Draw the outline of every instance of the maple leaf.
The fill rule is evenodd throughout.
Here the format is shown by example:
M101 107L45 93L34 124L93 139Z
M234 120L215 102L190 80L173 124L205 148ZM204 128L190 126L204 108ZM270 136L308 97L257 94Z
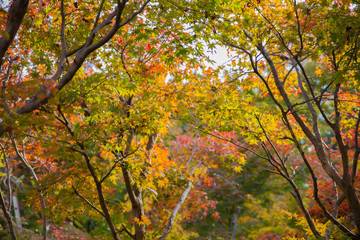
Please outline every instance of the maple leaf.
M168 179L167 178L163 178L163 179L158 180L158 185L160 188L165 187L168 182Z

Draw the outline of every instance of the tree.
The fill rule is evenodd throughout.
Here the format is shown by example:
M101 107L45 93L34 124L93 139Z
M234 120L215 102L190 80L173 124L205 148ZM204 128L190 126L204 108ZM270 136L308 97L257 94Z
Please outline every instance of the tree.
M192 68L196 63L188 55L197 51L184 48L194 40L185 30L180 18L173 22L178 11L165 2L118 1L115 5L103 0L98 6L90 1L69 2L63 1L55 3L44 1L29 6L28 14L17 20L17 26L13 25L11 16L19 13L18 3L22 3L25 11L28 2L14 1L8 11L8 18L2 39L4 43L1 47L7 53L1 73L3 78L2 97L3 102L2 115L1 135L12 139L13 147L7 154L18 156L32 173L35 166L39 168L35 183L41 197L45 192L47 205L41 210L42 214L50 216L52 222L57 224L66 218L73 218L73 222L80 222L74 216L83 211L94 217L104 219L114 239L119 239L119 233L135 239L144 239L148 233L145 227L151 224L147 214L152 203L161 198L160 194L168 195L169 191L166 185L169 177L184 179L187 184L178 186L176 193L165 199L172 210L168 222L156 227L162 231L160 239L166 238L174 224L175 217L184 203L191 189L196 164L187 169L182 162L169 161L166 147L156 147L156 142L163 138L171 118L177 111L178 90L183 86L179 75L189 70L181 70L182 64ZM40 158L53 167L49 169L36 163ZM45 217L43 222L43 238L47 238ZM30 152L25 149L35 150L27 162L26 155ZM27 191L27 200L37 203ZM23 142L22 148L17 147L16 140ZM176 168L173 172L165 173L171 168ZM20 27L19 36L15 38L16 32ZM174 25L171 31L166 27L170 25ZM166 81L169 74L173 80ZM197 198L196 193L189 197ZM156 219L158 213L153 211ZM114 211L120 207L120 212Z
M109 41L119 29L129 23L140 13L144 10L149 1L143 3L139 6L132 6L126 1L118 1L114 8L109 4L104 4L103 0L96 15L92 16L84 10L84 4L79 8L77 1L73 6L63 1L52 6L46 7L52 2L40 2L40 6L31 5L29 10L30 14L26 17L18 38L13 42L29 6L29 1L12 1L7 15L7 22L2 23L2 36L0 40L0 64L2 79L2 117L7 113L9 117L2 119L0 135L6 131L10 133L15 128L14 124L16 116L21 114L30 113L44 104L69 83L89 55ZM69 20L81 27L86 31L68 38L68 34L71 29L69 25ZM56 45L58 49L50 48L55 45L46 45L48 42L34 43L31 50L23 46L31 39L37 41L42 38ZM15 93L14 88L18 88L19 84L28 85L23 87L22 96L18 90L16 96L12 95L10 100L7 92ZM33 92L34 86L27 83L37 83L38 92L28 94L28 89ZM30 55L41 52L40 57L26 58ZM12 66L15 62L18 72L12 74ZM39 28L41 24L45 24L45 28L39 31L33 30ZM7 52L7 60L4 64L3 58ZM85 42L76 47L77 42ZM48 77L50 73L53 73L52 77ZM75 13L78 9L80 14ZM45 52L49 54L45 57ZM56 60L59 64L54 64Z
M332 232L331 227L323 235L319 233L305 203L296 178L303 171L310 175L314 199L328 220L348 236L355 239L359 237L360 217L360 204L355 187L359 150L358 140L359 130L359 117L357 109L359 99L356 68L358 67L358 34L357 25L359 9L357 3L322 1L289 2L277 1L267 2L261 1L228 3L223 2L211 7L212 16L207 15L209 8L195 15L202 18L201 23L208 27L204 30L198 27L199 32L214 38L237 54L237 59L233 61L234 70L229 74L237 88L238 98L252 98L254 102L248 104L252 109L252 113L242 108L243 113L238 118L243 124L232 124L251 143L255 143L261 146L275 173L283 177L293 188L293 195L302 211L314 236L329 238ZM314 162L309 159L316 158L316 164L321 166L321 170L333 183L338 194L333 209L326 208L319 194L320 188L320 181ZM351 221L356 225L356 229L349 228L339 221L337 211L345 199L349 207L352 217ZM293 162L290 153L295 147L299 155L303 164L292 167ZM315 65L315 72L308 68L311 63ZM206 117L207 124L212 119ZM223 108L229 108L227 103Z
M39 222L31 220L32 226L42 224L43 240L50 234L46 230L49 222L56 227L50 231L58 234L61 222L66 220L93 236L137 239L171 237L170 230L176 228L189 238L201 232L187 231L184 222L205 218L210 211L216 219L214 193L235 188L245 158L268 161L269 171L282 177L291 187L293 196L304 217L300 218L295 210L277 217L285 224L284 216L295 217L302 225L306 221L310 233L317 238L329 239L340 231L349 238L359 239L360 205L356 188L358 184L357 169L359 154L359 86L358 82L359 4L348 1L217 1L138 1L94 2L89 0L68 2L13 0L0 11L1 22L0 55L1 101L0 130L4 177L0 199L0 204L12 238L16 240L18 227L13 225L11 191L19 189L21 202L32 202L34 207L25 206L31 213L23 212L26 219L43 219ZM262 205L269 208L253 209L253 205L240 198L229 213L238 217L237 204L245 204L248 215L261 214L261 221L255 222L254 238L269 234L284 234L282 229L272 229L269 211L278 211L280 204ZM212 51L217 43L226 46L234 56L229 67L214 69L204 65L204 43ZM186 137L170 133L185 125L196 131ZM228 215L227 235L235 237L237 228ZM25 189L14 187L10 179L17 179ZM217 174L230 183L228 188L217 179ZM228 203L219 198L219 207ZM205 187L218 185L220 189ZM314 199L308 203L309 193ZM342 217L351 213L350 219ZM266 229L258 222L265 223Z

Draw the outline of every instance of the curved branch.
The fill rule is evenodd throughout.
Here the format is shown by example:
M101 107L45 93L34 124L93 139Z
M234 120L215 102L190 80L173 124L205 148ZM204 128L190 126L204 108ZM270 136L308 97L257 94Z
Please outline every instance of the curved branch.
M164 231L160 237L159 236L158 240L165 240L168 235L170 232L174 223L176 216L181 207L185 201L190 191L192 186L192 182L190 181L188 181L187 186L182 194L182 195L179 201L171 213Z
M139 14L142 12L150 1L150 0L145 1L142 6L123 22L121 20L122 13L128 1L123 1L117 0L117 8L102 22L92 31L87 41L80 50L78 50L74 60L65 74L61 77L56 85L52 88L48 86L43 85L38 92L36 92L30 100L23 106L16 110L16 114L22 114L29 113L33 111L43 105L47 103L49 99L53 98L55 95L54 88L58 91L62 90L71 80L80 68L87 57L93 52L108 42L115 34L119 28L127 24L135 18ZM92 44L93 40L98 32L107 25L111 24L113 18L115 18L115 22L113 26L104 37L103 37L96 43ZM5 130L3 126L0 126L0 137L4 134ZM53 76L52 80L55 81L55 77Z
M2 65L4 56L6 53L9 47L13 41L26 13L29 4L29 0L14 0L9 10L7 20L5 31L0 39L0 72L2 69Z

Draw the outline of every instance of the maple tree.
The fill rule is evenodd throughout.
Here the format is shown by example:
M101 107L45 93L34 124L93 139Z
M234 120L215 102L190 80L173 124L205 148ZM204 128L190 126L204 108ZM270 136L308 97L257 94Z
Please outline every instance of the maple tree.
M4 140L4 145L11 146L3 156L5 161L11 160L12 168L16 170L16 161L18 157L31 172L40 198L34 198L34 193L27 196L28 205L43 215L43 239L47 238L47 219L56 224L67 218L76 218L72 221L79 223L75 216L84 211L98 221L104 219L114 239L119 239L120 233L134 239L144 239L147 233L146 227L154 228L147 216L152 215L156 218L163 209L149 208L162 198L160 194L171 195L164 199L172 211L170 215L162 214L162 225L155 227L158 235L158 228L163 229L160 239L167 237L174 224L176 216L187 197L196 178L192 176L199 165L169 160L166 147L158 147L154 144L162 138L173 114L177 114L178 89L181 89L182 79L178 76L189 71L179 69L188 58L189 49L177 45L189 36L178 23L170 32L166 26L174 24L171 15L175 11L164 4L171 14L159 17L162 12L158 5L145 2L118 1L115 6L103 0L98 6L91 2L47 2L31 3L23 21L18 36L14 38L23 18L16 18L18 25L13 25L12 18L20 8L26 10L28 1L13 1L8 9L6 27L3 32L4 52L9 51L2 66L3 85L2 89L3 113L1 134L12 141ZM11 205L10 199L8 203L2 202L3 211L7 219L12 238L17 239L9 212ZM169 194L169 177L176 181L179 177L187 182L186 186L176 185L177 190ZM61 234L61 228L51 228L50 233L57 235ZM190 199L195 198L201 199L201 195L191 192ZM109 236L108 230L103 229L99 236ZM17 146L16 139L23 143L21 149ZM201 207L206 209L208 204L205 200ZM29 41L35 43L31 49L28 45ZM170 73L173 80L166 80ZM90 54L97 49L97 55ZM99 48L107 43L107 48ZM37 208L40 199L41 209ZM194 66L194 60L188 64Z
M357 191L358 182L359 134L360 121L358 72L359 32L358 3L349 1L202 1L89 1L14 0L2 5L0 15L0 77L2 81L0 117L1 154L4 183L0 185L0 204L11 239L26 236L28 229L40 231L43 239L53 236L68 238L190 239L214 236L234 239L239 233L252 239L289 237L289 232L302 236L330 239L336 235L359 239L360 217L360 204ZM292 188L291 193L302 215L288 198L288 188L279 191L281 202L276 203L265 189L258 188L258 195L249 189L258 187L240 177L245 160L257 162L268 161L269 172L279 175ZM218 45L225 46L232 57L229 66L214 68L205 63L204 45L212 51ZM252 167L243 178L268 178L255 165L247 164ZM280 180L274 178L266 182L273 190ZM15 219L11 212L19 207L12 196L19 199L23 211L15 211ZM74 230L63 222L72 223L81 233ZM237 226L237 222L246 223L249 229ZM283 227L271 225L274 219ZM293 220L304 229L294 227ZM190 226L201 221L198 227Z
M283 177L293 188L293 194L314 236L330 238L335 225L346 235L354 239L358 238L360 204L355 186L359 151L358 139L359 131L357 67L358 41L359 32L356 27L358 19L358 5L349 1L274 1L268 2L258 1L229 3L225 1L195 15L202 19L203 29L199 28L199 32L215 39L232 50L237 57L232 60L233 68L228 74L230 83L237 86L235 92L243 102L226 103L222 108L225 112L217 112L216 119L232 121L232 127L250 143L261 146L264 151L262 157L269 160L273 172ZM310 176L314 200L330 223L326 233L318 230L313 218L308 211L297 177L303 173ZM323 180L331 182L336 191L333 207L325 206L323 195L318 192L327 191L321 186ZM348 204L352 222L357 228L350 227L338 218L338 208L344 201ZM212 116L201 116L207 127L217 126ZM230 116L238 112L236 121ZM320 179L319 171L327 177ZM293 149L297 149L297 157L294 156Z

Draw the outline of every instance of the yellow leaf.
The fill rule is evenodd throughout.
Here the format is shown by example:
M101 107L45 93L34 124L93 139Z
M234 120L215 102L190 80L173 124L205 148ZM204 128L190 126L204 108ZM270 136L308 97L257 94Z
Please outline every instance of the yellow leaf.
M166 178L162 179L161 178L158 182L158 186L161 188L165 186L168 182L168 179Z
M323 69L322 71L321 67L317 67L315 71L315 72L317 76L321 76L323 73Z
M144 215L141 216L142 222L143 224L147 225L151 223L149 219Z
M242 167L240 166L235 166L234 169L235 172L240 173L242 171Z

